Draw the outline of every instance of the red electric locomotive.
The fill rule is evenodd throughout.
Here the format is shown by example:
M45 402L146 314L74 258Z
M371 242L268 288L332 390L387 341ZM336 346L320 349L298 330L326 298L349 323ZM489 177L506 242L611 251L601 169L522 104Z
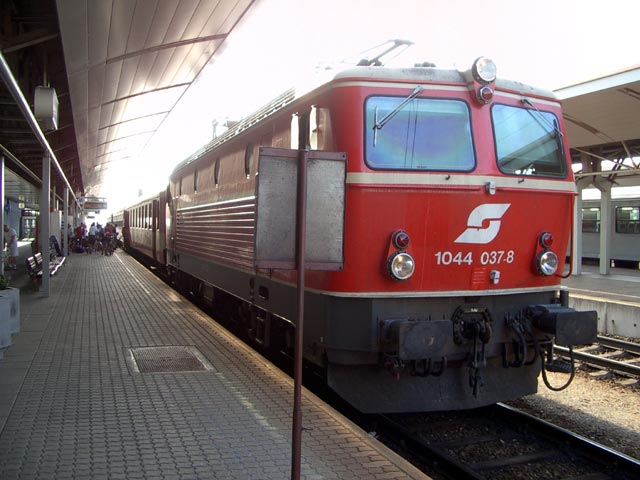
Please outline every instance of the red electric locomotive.
M296 279L293 271L258 269L254 266L257 179L261 146L346 152L347 160L343 249L344 263L341 271L310 271L306 273L304 359L322 369L331 388L363 412L407 412L473 408L534 393L546 354L554 344L571 345L590 343L596 336L595 312L577 312L567 307L568 295L560 283L570 232L575 191L560 105L551 92L496 78L494 62L480 57L467 72L429 67L399 68L360 66L340 73L331 81L297 99L291 91L239 124L180 164L171 175L167 196L166 265L176 284L215 302L224 299L236 303L237 318L259 346L290 350L294 331Z

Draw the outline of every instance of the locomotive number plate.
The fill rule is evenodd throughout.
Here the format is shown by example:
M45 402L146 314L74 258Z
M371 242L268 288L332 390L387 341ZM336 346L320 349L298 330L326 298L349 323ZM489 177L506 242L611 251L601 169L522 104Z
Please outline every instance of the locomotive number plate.
M515 261L515 254L514 250L493 250L489 251L484 251L479 254L474 255L473 252L464 252L440 251L435 253L436 264L445 266L454 265L488 265L511 264Z

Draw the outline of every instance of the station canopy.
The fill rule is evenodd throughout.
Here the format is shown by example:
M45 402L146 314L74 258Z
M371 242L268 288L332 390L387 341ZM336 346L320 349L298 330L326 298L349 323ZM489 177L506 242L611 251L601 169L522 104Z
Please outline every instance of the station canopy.
M206 64L217 54L240 21L254 10L254 0L178 0L169 2L101 0L3 0L0 10L3 20L0 30L0 38L3 60L29 108L33 107L35 88L41 85L54 87L58 101L58 130L43 132L55 156L52 171L52 185L60 197L65 186L70 186L75 196L100 197L106 171L135 160ZM19 200L29 207L38 208L44 149L6 80L0 83L0 141L7 168L12 171L5 179L5 196Z
M581 168L576 173L576 180L585 180L610 182L614 186L640 186L640 64L606 76L556 90L556 94L562 101L566 128L574 164L581 164Z
M0 30L2 57L24 98L24 104L32 108L36 86L49 85L56 90L58 101L58 130L43 133L55 156L51 182L58 197L68 185L76 196L101 197L105 173L135 160L206 64L222 52L225 42L243 20L256 12L256 0L177 0L169 2L105 0L3 0L0 7L3 20ZM599 178L618 185L638 185L638 158L640 154L640 66L556 91L563 104L573 163L581 165L576 178ZM9 172L5 177L5 196L24 202L30 208L38 208L44 149L31 127L19 102L5 80L0 85L0 144ZM636 157L636 165L624 159Z

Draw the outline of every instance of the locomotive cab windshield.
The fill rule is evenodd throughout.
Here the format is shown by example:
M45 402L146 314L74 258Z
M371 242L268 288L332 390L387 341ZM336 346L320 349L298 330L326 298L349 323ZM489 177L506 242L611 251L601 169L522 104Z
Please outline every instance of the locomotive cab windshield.
M471 130L471 122L469 109L465 102L453 99L413 98L421 92L417 89L407 98L392 96L373 96L367 99L365 104L366 124L366 163L373 169L471 171L475 166L475 158ZM383 115L382 121L377 120Z
M557 133L557 120L553 113L500 104L495 104L492 108L492 118L493 122L498 165L503 173L518 175L537 175L562 177L566 175L566 164L562 147L562 136Z

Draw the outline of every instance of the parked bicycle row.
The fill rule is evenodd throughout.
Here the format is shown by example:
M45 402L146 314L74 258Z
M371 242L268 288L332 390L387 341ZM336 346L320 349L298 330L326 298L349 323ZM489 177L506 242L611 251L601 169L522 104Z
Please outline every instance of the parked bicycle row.
M87 230L86 224L82 224L75 229L73 238L70 239L70 247L72 252L77 253L85 253L89 254L96 253L106 255L112 255L117 246L118 231L115 224L108 223L104 226L93 222Z

